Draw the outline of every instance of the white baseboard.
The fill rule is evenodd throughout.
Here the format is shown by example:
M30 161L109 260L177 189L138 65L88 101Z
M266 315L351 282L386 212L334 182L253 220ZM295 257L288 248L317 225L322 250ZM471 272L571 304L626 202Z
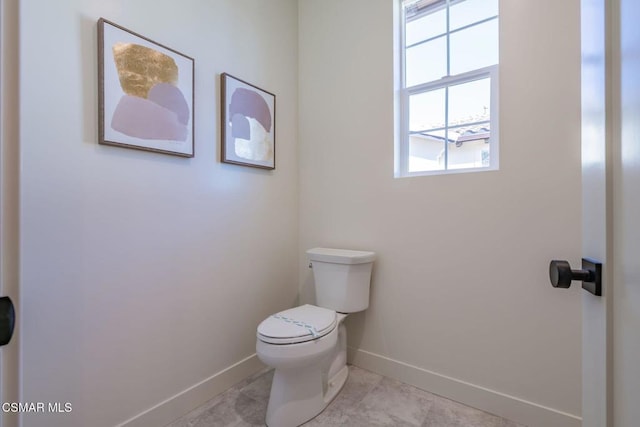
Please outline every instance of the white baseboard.
M348 348L348 359L351 364L403 382L424 390L508 419L529 427L580 427L582 423L581 417L560 411L489 389L452 378L373 353L358 349Z
M255 353L231 366L194 385L120 424L116 427L154 427L165 426L181 416L192 410L246 378L265 367Z
M365 369L395 379L433 393L511 420L529 427L580 427L582 419L578 416L560 411L430 371L373 353L358 349L348 348L348 362ZM154 406L117 426L118 427L152 427L165 426L203 403L265 367L254 354Z

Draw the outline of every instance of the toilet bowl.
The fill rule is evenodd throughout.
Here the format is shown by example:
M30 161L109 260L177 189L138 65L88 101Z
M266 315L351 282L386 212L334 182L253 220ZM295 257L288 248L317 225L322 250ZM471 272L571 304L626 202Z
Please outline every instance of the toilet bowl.
M307 304L279 312L265 319L257 328L256 352L260 360L267 365L275 368L266 417L266 424L270 427L295 427L311 419L320 413L340 391L349 375L346 363L346 329L343 322L349 313L363 310L368 307L371 267L376 254L370 252L336 249L316 248L307 251L314 273L317 300L322 306Z
M346 365L346 331L341 321L347 316L334 311L311 305L305 305L281 312L265 320L258 328L258 338L256 346L257 355L265 364L275 369L266 418L267 425L271 427L282 427L297 426L312 418L322 411L344 385L348 372ZM307 335L295 335L288 326L293 325L284 319L295 319L314 329L315 336L304 326L298 327L303 331L308 331ZM320 318L313 322L309 317L321 313ZM277 327L279 322L283 328Z

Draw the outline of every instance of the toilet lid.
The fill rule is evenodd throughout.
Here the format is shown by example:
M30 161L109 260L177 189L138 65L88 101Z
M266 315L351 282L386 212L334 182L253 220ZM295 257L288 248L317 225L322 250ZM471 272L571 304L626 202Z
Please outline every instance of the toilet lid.
M329 333L335 328L336 322L336 311L307 304L274 314L266 319L258 326L257 333L259 339L264 342L276 344L290 344L313 340L321 337Z

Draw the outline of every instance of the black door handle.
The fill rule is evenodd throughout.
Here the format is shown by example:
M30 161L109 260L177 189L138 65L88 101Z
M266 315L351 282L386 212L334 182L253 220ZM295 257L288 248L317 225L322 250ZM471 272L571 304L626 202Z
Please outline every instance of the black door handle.
M15 323L15 311L13 303L9 297L0 297L0 346L3 346L9 343L12 337L14 329Z
M572 270L569 263L564 260L552 260L549 267L549 274L551 283L553 287L562 288L569 288L573 280L580 280L584 289L597 296L602 296L602 264L590 259L582 258L582 270Z

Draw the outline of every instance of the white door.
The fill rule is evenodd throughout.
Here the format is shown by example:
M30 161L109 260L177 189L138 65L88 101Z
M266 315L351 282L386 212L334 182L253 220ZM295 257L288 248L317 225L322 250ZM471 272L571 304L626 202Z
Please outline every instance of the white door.
M607 164L608 148L611 144L611 75L608 65L610 50L608 46L610 29L607 20L607 0L581 0L582 31L582 152L583 256L597 259L603 263L603 294L600 298L585 291L582 296L583 327L582 342L583 353L582 368L583 393L582 402L583 427L612 427L609 397L611 396L609 384L611 361L610 353L611 345L610 319L612 302L610 242L611 231L609 227L611 204L609 197L610 172Z
M613 161L613 284L613 415L615 427L630 427L640 425L640 240L640 33L640 2L636 0L619 0L619 10L615 10L615 16L619 16L619 57L617 61L619 69L619 138L614 138Z
M640 169L640 27L637 22L640 15L640 3L636 0L582 0L582 110L583 208L583 255L601 260L604 265L604 292L601 298L585 292L583 296L583 389L582 410L584 427L635 427L640 418L640 274Z

